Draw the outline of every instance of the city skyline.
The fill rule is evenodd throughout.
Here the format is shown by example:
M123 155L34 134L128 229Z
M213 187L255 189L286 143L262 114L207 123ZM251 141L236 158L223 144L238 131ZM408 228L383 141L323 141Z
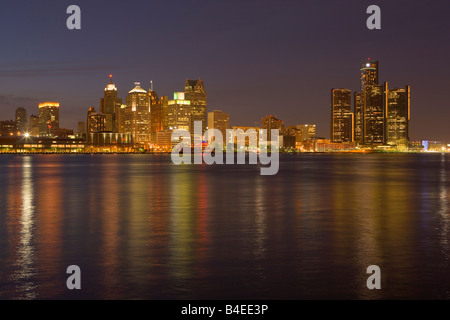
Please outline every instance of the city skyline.
M133 5L110 1L111 8L105 8L101 3L79 2L83 17L82 31L70 31L65 28L66 2L51 4L40 15L35 14L37 4L31 3L25 6L19 1L8 8L8 13L2 21L12 27L4 39L9 49L2 53L3 63L0 67L0 109L5 119L12 118L17 107L24 107L30 112L32 107L43 101L59 101L64 109L61 126L76 129L80 113L90 106L97 106L98 95L108 74L112 73L117 80L116 85L124 90L137 81L149 88L151 79L159 96L170 96L172 92L182 90L183 82L175 83L173 79L204 79L208 88L208 105L215 109L225 110L234 116L230 119L232 125L253 125L262 116L275 113L282 119L298 119L298 123L317 123L318 136L329 136L329 89L338 85L355 91L360 88L357 76L359 63L370 57L381 62L380 79L395 79L391 87L400 87L407 83L414 89L412 99L411 140L432 139L450 141L450 134L446 129L446 120L450 115L444 98L447 68L446 59L450 50L444 35L435 31L447 29L449 23L444 14L445 2L437 1L427 8L405 2L379 2L383 15L383 26L381 30L368 30L365 26L367 4L363 3L334 3L330 1L320 4L302 4L286 2L274 4L264 1L241 4L231 1L220 4L197 1L189 5L182 2L160 3L152 6L142 1L133 1L144 9L137 13L136 24L130 26L121 22L121 17L131 14ZM136 51L127 49L139 38L148 39L139 43ZM10 19L18 15L24 17L21 25ZM413 24L419 19L428 23ZM191 14L185 15L187 5ZM153 18L145 19L147 12ZM339 47L338 51L328 49ZM172 24L165 23L169 18Z

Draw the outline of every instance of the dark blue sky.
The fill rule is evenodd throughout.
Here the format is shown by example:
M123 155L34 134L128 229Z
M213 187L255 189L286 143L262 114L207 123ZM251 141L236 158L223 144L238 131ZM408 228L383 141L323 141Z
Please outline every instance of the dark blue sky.
M380 80L389 82L392 87L412 86L412 109L411 134L413 139L441 139L450 142L449 118L450 50L450 20L448 16L450 5L448 1L410 1L396 0L371 2L358 0L272 1L261 0L141 1L109 1L17 0L2 2L0 13L0 119L13 119L15 107L24 106L29 114L38 112L37 103L48 100L61 101L61 125L76 129L77 121L84 121L89 107L98 105L111 72L119 91L119 96L124 99L136 80L146 88L153 79L157 94L172 96L173 91L182 91L186 78L203 79L208 93L208 110L219 109L230 113L231 125L253 125L267 114L276 114L288 125L317 123L319 136L329 137L330 89L342 87L359 90L359 63L369 57L380 61ZM82 14L82 30L72 32L66 28L66 8L73 3L81 7ZM380 5L382 12L382 29L374 31L366 29L366 8L372 4Z

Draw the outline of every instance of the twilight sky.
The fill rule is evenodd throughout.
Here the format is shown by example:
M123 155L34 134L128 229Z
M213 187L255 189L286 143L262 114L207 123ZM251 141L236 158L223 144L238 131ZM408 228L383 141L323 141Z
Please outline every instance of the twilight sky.
M359 63L369 58L380 61L380 82L388 81L391 88L411 85L411 138L450 141L449 119L450 49L449 0L414 1L316 0L307 1L295 0L182 0L176 1L126 0L75 0L18 0L2 2L0 10L0 120L12 119L17 106L25 107L29 115L38 112L37 103L45 101L60 101L61 126L76 129L77 121L84 121L89 106L97 108L111 72L123 100L138 80L147 90L151 79L159 96L183 90L185 79L203 79L208 93L208 111L218 109L230 113L230 125L255 125L266 114L275 114L288 125L311 123L318 124L318 136L329 137L330 88L348 88L359 91ZM382 13L382 30L368 30L366 8L372 4L380 5ZM66 9L72 3L81 7L82 30L68 30Z

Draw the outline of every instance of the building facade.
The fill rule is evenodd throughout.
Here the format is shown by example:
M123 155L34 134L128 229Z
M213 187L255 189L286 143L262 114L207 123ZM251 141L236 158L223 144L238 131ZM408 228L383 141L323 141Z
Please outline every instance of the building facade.
M141 88L139 82L135 82L135 88L129 91L126 101L126 108L123 110L124 114L124 129L125 133L131 133L135 142L138 143L151 143L151 125L150 100L147 91Z
M21 135L25 134L28 130L27 111L23 108L17 108L15 112L15 120L17 125L17 129L21 134Z
M92 107L88 109L86 125L86 130L85 130L88 135L91 133L96 133L109 131L107 129L107 119L105 114L101 113L97 113L94 107Z
M410 139L409 129L410 115L410 86L406 86L405 88L395 89L388 89L386 97L386 144L404 147L408 146Z
M185 99L190 101L191 109L191 126L193 129L195 121L202 121L202 134L205 132L207 124L207 94L202 80L191 80L187 79L185 85L185 89L184 91L185 95Z
M352 93L350 89L331 89L331 141L335 143L340 143L344 142L346 143L354 141L354 115L352 111L351 105L352 97Z
M117 118L116 113L118 109L122 104L122 99L118 98L118 89L112 81L112 76L111 74L109 82L104 90L104 97L100 99L100 113L106 115L106 131L111 132L118 132L117 122Z
M220 141L224 144L226 144L226 132L228 128L229 130L229 113L225 113L220 110L215 110L213 111L208 113L208 129L216 129L220 131L222 133L223 141ZM211 141L208 137L208 141L210 142Z
M39 136L51 136L51 129L55 130L59 129L59 118L60 104L57 102L45 102L39 104Z
M191 101L185 99L185 95L184 92L174 92L174 99L168 101L167 125L169 130L174 130L178 129L187 130L193 135L194 124L192 120L191 105Z

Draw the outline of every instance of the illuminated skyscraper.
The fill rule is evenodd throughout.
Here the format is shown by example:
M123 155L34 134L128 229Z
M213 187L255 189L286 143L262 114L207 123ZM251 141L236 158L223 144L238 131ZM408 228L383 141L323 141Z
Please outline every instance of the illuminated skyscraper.
M360 78L361 92L356 92L354 96L354 127L355 143L371 145L383 143L384 139L384 134L380 134L382 129L384 133L384 120L381 123L380 112L384 118L383 103L383 94L379 95L380 91L383 91L382 86L378 86L379 76L379 65L378 61L372 61L368 60L360 64ZM369 127L364 127L369 124Z
M155 144L156 142L156 133L162 130L163 130L163 123L162 100L158 98L158 96L154 90L153 89L153 81L151 81L151 86L149 92L148 92L150 104L151 118L151 129L152 139Z
M174 92L174 99L168 101L168 112L167 117L168 125L168 129L172 130L177 129L181 129L188 130L192 137L194 127L193 127L191 111L191 101L185 99L185 95L184 92Z
M39 104L39 136L51 136L51 130L55 130L59 129L59 112L60 104L57 102L46 102Z
M17 129L21 134L22 136L26 131L27 133L27 113L25 109L23 108L17 108L15 114L15 120L17 125Z
M207 122L207 96L205 88L202 80L190 80L186 79L184 94L185 92L185 99L191 101L191 127L194 128L194 121L202 121L202 134L206 130Z
M362 93L360 92L355 92L354 95L354 139L356 143L362 143L363 139L363 112L362 97Z
M116 111L120 107L122 103L122 99L118 98L118 91L116 87L112 81L112 75L110 75L110 79L108 84L104 90L104 97L100 101L100 112L106 115L106 131L114 132L118 132L116 120Z
M353 115L351 111L351 105L352 95L350 89L332 89L331 94L331 138L332 142L354 142Z
M169 100L167 96L163 96L160 98L161 108L161 112L162 124L163 130L168 130L168 102Z
M363 95L363 144L368 145L381 145L385 143L385 112L384 103L385 101L386 83L383 85L366 85Z
M403 147L407 147L410 139L409 134L410 108L410 86L406 86L405 88L399 89L391 89L387 91L386 112L386 143L390 145L395 145Z
M150 100L147 91L141 88L139 82L135 82L135 88L130 91L126 100L126 106L124 113L125 133L132 133L135 142L140 143L151 143L151 125L150 104Z
M361 77L360 75L361 85L361 91L364 92L366 86L369 85L378 85L379 73L379 68L378 61L371 61L369 60L361 64L360 71Z

